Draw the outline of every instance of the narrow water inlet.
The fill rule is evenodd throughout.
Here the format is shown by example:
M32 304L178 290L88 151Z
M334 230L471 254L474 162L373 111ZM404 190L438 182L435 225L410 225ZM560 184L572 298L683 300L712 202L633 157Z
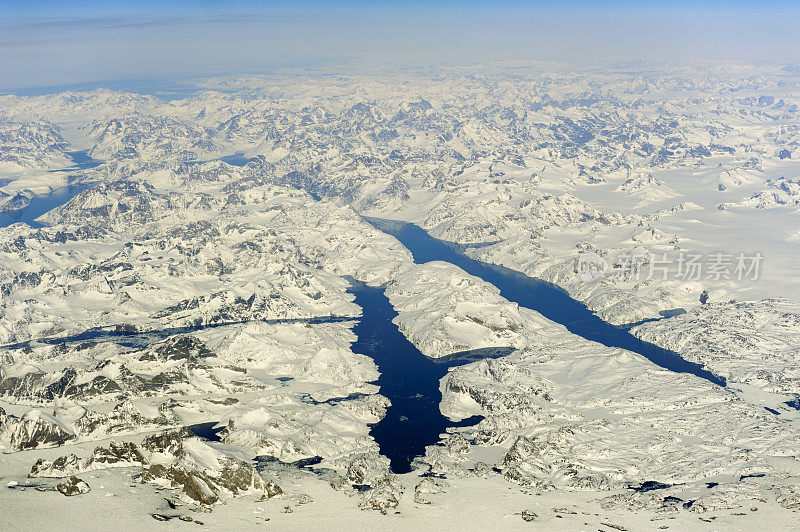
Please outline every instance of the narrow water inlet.
M95 183L80 183L58 188L48 193L32 197L27 206L19 210L5 211L0 211L0 227L6 227L12 224L23 222L32 227L37 228L43 227L43 224L36 221L36 218L66 203L79 193L95 185Z
M36 218L66 203L79 193L95 185L95 183L79 183L57 188L48 193L35 196L31 198L27 206L18 210L0 211L0 227L6 227L15 223L23 222L35 228L43 227L41 223L37 222ZM73 161L73 166L56 170L48 170L48 173L77 171L96 167L104 162L93 158L88 153L88 149L64 153Z
M396 238L412 253L414 262L419 264L435 261L444 261L456 265L466 272L498 287L501 296L524 307L538 312L548 319L565 326L571 333L606 346L625 349L641 355L660 367L679 373L689 373L720 386L726 386L726 379L712 373L699 364L685 360L679 354L636 338L628 328L615 326L605 322L581 303L571 298L565 290L553 284L530 277L511 269L474 260L457 250L455 246L436 239L419 227L411 223L365 217L364 219L378 229Z
M355 295L355 303L363 309L363 315L353 329L358 339L350 346L353 352L369 356L377 364L380 375L375 384L379 385L381 394L392 402L383 419L372 427L370 434L378 444L381 454L389 458L391 470L395 473L411 472L413 459L424 454L426 446L436 444L448 428L473 426L481 420L481 416L474 416L455 423L441 414L440 405L442 398L439 384L449 368L472 362L478 359L501 356L509 351L504 349L480 350L458 353L442 359L432 359L422 354L399 330L392 320L397 314L384 293L384 289L372 287L351 279L351 288L347 291Z

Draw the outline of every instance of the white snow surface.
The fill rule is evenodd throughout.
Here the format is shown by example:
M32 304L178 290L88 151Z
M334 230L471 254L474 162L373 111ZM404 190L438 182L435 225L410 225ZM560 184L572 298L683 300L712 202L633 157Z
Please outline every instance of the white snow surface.
M797 73L769 63L665 66L641 72L535 63L433 71L219 77L198 81L196 95L168 102L132 93L102 90L31 97L0 95L0 211L11 212L69 182L93 186L37 219L42 228L19 222L0 229L0 472L2 526L47 528L39 508L59 516L58 527L104 527L112 515L117 529L152 527L154 513L172 518L167 527L192 526L179 515L213 526L278 526L286 528L442 528L707 529L794 526L800 502L800 414L789 404L798 399L800 146L800 94ZM351 348L361 310L347 291L350 277L386 290L399 329L424 355L434 358L486 348L510 348L511 354L454 368L440 382L442 413L454 420L484 416L474 427L453 429L415 461L412 473L394 476L369 431L390 405L376 384L377 366ZM681 307L687 313L637 326L632 332L728 379L725 389L694 376L661 369L637 354L592 343L501 296L496 288L448 263L415 264L402 244L363 221L361 215L415 222L436 238L465 245L467 255L555 283L612 324L635 323ZM178 477L139 483L146 466L126 458L114 466L88 458L112 439L144 446L146 436L201 423L215 424L219 442L181 435L186 452L154 460L207 482L200 492L222 494L218 505L199 505ZM764 257L757 280L704 274L695 279L648 277L649 257L740 252ZM92 491L65 498L48 478L27 479L36 460L62 457ZM585 250L603 256L610 268L604 278L587 283L576 274L576 259ZM140 344L108 337L59 342L93 328L137 332ZM65 153L83 149L104 164L75 171ZM640 275L617 275L626 254L647 257ZM286 464L318 456L317 472ZM220 159L235 153L250 161L240 167ZM284 494L261 499L273 479ZM233 489L226 475L243 476L245 488ZM262 456L258 473L245 466Z

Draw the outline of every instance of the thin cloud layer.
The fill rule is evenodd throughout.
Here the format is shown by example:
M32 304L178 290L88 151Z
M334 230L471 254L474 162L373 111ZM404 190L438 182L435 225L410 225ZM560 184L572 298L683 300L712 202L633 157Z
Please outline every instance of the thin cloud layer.
M601 58L652 59L661 60L759 57L768 58L799 49L797 9L780 2L755 10L740 4L709 3L668 12L660 8L647 8L627 2L593 4L579 3L563 9L549 2L531 4L507 2L494 9L446 2L423 6L414 2L395 6L317 2L295 10L282 3L255 4L240 1L222 13L217 5L204 2L178 2L167 9L144 1L129 6L83 2L68 10L63 7L6 9L5 22L0 23L0 67L5 72L4 89L122 79L198 75L267 70L292 65L375 63L446 64L502 60L528 60L591 61Z

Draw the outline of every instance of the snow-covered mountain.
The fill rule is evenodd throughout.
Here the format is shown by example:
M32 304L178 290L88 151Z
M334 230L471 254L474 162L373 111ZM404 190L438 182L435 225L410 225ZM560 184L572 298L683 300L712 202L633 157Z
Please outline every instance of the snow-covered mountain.
M286 528L319 516L355 526L429 526L462 514L508 526L641 528L661 526L746 526L764 518L789 523L800 504L798 387L795 338L800 334L797 227L800 97L796 76L771 65L681 65L640 72L571 68L541 63L329 76L310 74L211 78L197 82L197 94L165 103L154 97L105 90L0 98L0 209L23 212L34 198L48 205L37 219L0 226L0 440L3 507L30 509L46 497L71 496L63 515L97 503L116 510L131 505L129 526L152 526L152 519L261 525L265 515ZM364 351L379 349L353 330L374 309L354 303L353 280L383 291L395 313L389 318L411 345L442 368L431 388L451 427L412 461L412 473L394 474L374 430L394 405L379 383L379 365ZM635 352L594 343L501 294L499 288L444 261L425 262L361 216L412 222L465 255L553 283L612 325L676 316L635 326L633 333L728 381L726 386L659 367ZM762 270L743 279L732 270L678 276L677 257L763 254ZM580 275L581 253L602 261L603 275L588 281ZM82 185L66 202L48 204L46 192L69 183ZM65 154L83 149L98 165L75 167ZM476 358L454 362L452 356L467 352ZM671 270L653 269L669 258Z

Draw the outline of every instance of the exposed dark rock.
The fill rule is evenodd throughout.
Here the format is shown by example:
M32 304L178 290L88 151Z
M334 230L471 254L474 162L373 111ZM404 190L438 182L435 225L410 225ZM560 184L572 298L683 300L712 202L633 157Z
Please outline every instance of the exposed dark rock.
M90 489L89 485L84 481L74 476L72 476L67 479L57 484L55 489L66 496L73 496L88 493Z
M149 461L133 442L121 442L111 441L108 447L96 447L93 452L88 458L81 460L74 454L62 456L53 461L46 460L41 458L34 464L28 476L33 477L64 477L87 471L117 467L145 466Z
M268 486L254 469L247 463L228 457L221 459L221 469L217 472L201 471L179 462L171 465L155 464L151 465L141 476L141 482L149 482L175 489L181 489L185 496L198 503L205 505L212 505L227 497L252 492L261 492L263 496L269 497L282 493L279 487L273 484Z
M143 415L131 401L125 401L115 406L113 412L105 413L100 413L88 410L74 425L80 434L90 434L101 431L107 434L113 434L127 432L138 432L148 428L171 426L179 424L179 420L172 411L170 404L166 402L159 406L158 415L152 418Z
M76 435L55 421L38 410L31 410L18 419L6 419L6 427L5 432L10 434L10 448L15 451L58 446L75 439Z

